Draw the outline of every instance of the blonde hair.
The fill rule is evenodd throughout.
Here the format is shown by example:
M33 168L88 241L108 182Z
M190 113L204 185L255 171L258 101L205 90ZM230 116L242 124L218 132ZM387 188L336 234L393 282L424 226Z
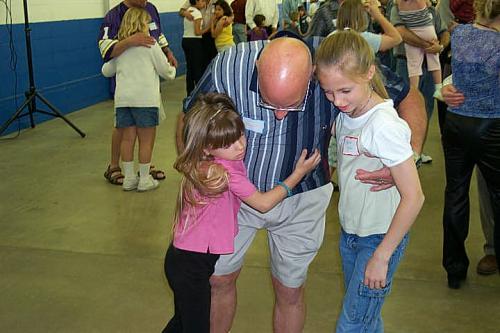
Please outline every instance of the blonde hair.
M210 93L200 96L194 105L185 115L184 122L183 140L185 147L184 151L179 155L174 164L174 168L182 174L182 178L174 218L175 224L174 229L178 226L181 214L185 215L185 222L184 229L197 218L193 215L195 206L207 204L206 198L215 198L227 190L228 184L228 176L226 170L220 165L213 162L213 157L206 153L206 149L215 149L228 147L244 135L244 125L240 116L236 113L236 109L230 97L224 94Z
M375 56L369 45L359 33L349 30L336 32L323 40L316 52L315 59L317 70L327 67L336 66L347 76L354 81L359 81L359 77L366 76L373 64L376 70L370 82L373 89L380 97L387 99L388 95L382 81L381 76L375 62Z
M480 17L485 19L489 21L493 20L499 16L500 14L500 0L475 0L474 3L474 9L476 16L476 18Z
M366 12L362 3L360 0L345 0L341 5L338 11L336 25L336 30L344 30L345 28L349 28L359 32L363 32L367 30L369 23L369 18L367 12Z
M127 38L138 32L148 33L149 29L149 24L151 21L151 17L145 9L136 7L130 7L125 13L122 19L120 27L118 33L118 40L122 40Z

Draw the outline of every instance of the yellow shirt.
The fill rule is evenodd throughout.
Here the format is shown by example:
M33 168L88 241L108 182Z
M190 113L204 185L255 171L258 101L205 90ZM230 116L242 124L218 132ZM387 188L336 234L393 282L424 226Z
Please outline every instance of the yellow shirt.
M218 49L225 46L229 46L234 45L233 37L232 32L232 24L231 24L226 27L223 28L221 32L215 39L215 44Z

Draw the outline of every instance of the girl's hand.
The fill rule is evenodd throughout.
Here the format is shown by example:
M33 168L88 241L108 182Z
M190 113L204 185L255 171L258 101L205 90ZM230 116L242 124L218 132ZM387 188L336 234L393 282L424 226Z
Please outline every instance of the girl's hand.
M386 281L388 269L388 261L386 261L381 258L375 257L377 256L372 256L368 262L365 270L365 274L363 283L367 286L372 289L380 289L386 287Z
M378 0L364 0L363 4L366 11L372 16L378 13L379 14L381 14L379 7L380 3Z
M318 165L321 160L321 156L318 149L315 149L313 153L311 154L309 158L306 159L307 154L307 150L303 149L300 157L295 166L294 172L298 172L299 173L303 176L311 171Z

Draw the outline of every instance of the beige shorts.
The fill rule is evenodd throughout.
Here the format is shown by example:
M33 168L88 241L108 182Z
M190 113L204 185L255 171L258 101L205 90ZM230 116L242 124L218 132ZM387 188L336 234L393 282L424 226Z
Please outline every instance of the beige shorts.
M308 267L316 255L323 241L325 222L325 214L331 198L333 186L329 183L319 188L298 194L284 200L269 212L262 214L243 203L238 215L239 232L235 239L235 253L227 255L221 255L216 265L214 275L227 275L240 269L243 265L245 255L259 229L266 229L271 257L271 274L284 285L290 288L297 288L303 285L307 276Z

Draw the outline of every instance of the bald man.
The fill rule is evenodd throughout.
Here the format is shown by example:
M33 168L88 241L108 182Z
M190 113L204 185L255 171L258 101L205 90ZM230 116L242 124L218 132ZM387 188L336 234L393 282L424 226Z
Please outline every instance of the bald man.
M273 325L275 332L291 333L303 331L305 318L304 287L308 268L322 243L325 223L325 213L330 201L332 190L327 159L327 151L332 124L338 111L325 97L314 77L311 50L318 46L321 39L315 38L305 42L296 38L283 37L270 41L260 41L241 43L216 57L193 92L184 102L184 112L188 111L199 94L210 92L227 93L233 100L246 126L247 146L245 161L250 179L260 191L268 191L290 174L303 148L311 152L318 148L323 158L317 168L307 175L285 200L268 213L262 214L243 204L238 215L239 232L235 239L235 253L220 256L211 280L212 291L211 312L211 333L227 333L231 328L236 308L236 280L243 264L243 258L259 228L267 230L271 260L272 283L275 291L275 303ZM420 100L409 93L409 88L399 77L389 76L387 88L396 105L414 109ZM178 130L178 150L182 150L181 136L183 115L180 115ZM369 183L389 172L383 170L367 177ZM422 103L417 106L425 118L425 111ZM377 183L379 190L391 185Z

